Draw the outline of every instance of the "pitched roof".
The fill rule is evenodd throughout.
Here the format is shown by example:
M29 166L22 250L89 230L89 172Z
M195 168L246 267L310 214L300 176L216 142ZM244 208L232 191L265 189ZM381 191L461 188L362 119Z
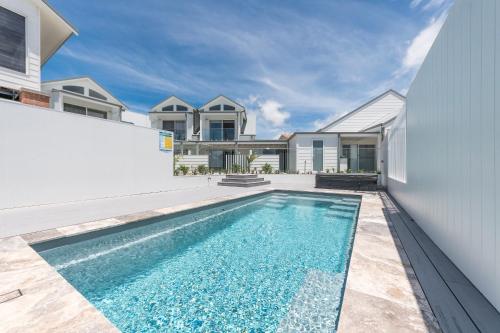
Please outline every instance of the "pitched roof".
M335 125L345 120L351 116L355 114L364 109L370 105L373 104L387 96L391 94L399 98L404 101L406 100L406 97L394 90L391 89L375 97L370 100L352 111L338 118L332 122L317 131L318 132L322 132Z

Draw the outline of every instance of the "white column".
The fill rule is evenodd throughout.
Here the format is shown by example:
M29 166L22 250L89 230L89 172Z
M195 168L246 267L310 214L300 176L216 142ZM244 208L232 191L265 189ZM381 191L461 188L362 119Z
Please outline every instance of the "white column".
M51 108L53 108L55 110L59 111L63 111L63 96L62 92L55 90L53 90L51 94L51 102L50 100Z

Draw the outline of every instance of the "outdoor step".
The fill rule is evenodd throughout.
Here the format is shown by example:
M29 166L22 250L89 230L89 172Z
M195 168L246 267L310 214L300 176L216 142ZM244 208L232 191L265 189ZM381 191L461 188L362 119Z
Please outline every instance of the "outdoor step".
M222 182L235 182L244 183L249 182L264 181L264 178L224 178L223 177Z
M230 174L226 175L226 178L241 179L252 179L257 178L258 175L256 174Z
M218 185L221 186L225 186L244 187L252 187L256 186L267 185L271 183L271 181L267 181L249 182L232 182L226 181L228 182L218 182Z

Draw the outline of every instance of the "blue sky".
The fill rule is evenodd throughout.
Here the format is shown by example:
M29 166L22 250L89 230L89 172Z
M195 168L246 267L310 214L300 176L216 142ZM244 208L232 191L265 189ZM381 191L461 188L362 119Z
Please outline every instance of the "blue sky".
M51 4L79 30L79 36L70 39L43 68L43 79L48 80L87 75L99 82L134 111L146 113L151 107L170 95L176 95L198 107L220 93L244 104L258 119L258 139L276 138L282 132L314 130L389 88L405 93L442 24L453 0L310 0L294 1L272 0L183 0L106 0L50 0Z

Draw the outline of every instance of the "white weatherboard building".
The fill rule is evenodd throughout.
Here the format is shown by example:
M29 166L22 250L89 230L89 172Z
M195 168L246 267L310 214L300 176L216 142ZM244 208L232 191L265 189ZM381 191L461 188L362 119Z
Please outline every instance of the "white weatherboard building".
M25 103L48 107L49 97L41 93L41 68L68 38L77 33L75 29L61 16L43 0L0 0L0 98L5 98Z
M50 97L50 107L55 110L69 112L77 114L90 116L105 119L109 119L118 121L122 121L122 112L126 110L126 106L95 81L88 77L80 77L61 80L49 81L42 82L42 91Z
M384 133L391 125L394 120L404 107L406 98L395 91L389 90L356 109L339 118L323 128L315 132L296 132L288 139L289 161L289 168L290 172L306 173L311 172L332 171L372 172L383 171L382 166L383 161L380 151Z

